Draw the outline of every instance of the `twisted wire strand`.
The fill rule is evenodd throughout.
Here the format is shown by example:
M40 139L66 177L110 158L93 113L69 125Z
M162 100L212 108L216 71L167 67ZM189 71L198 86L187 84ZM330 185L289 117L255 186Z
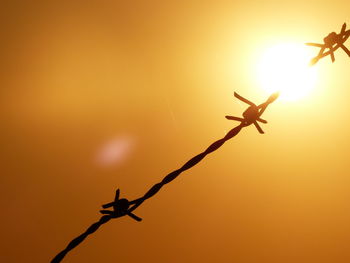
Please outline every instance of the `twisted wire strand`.
M109 216L102 216L99 221L94 223L83 233L71 241L64 250L63 250L56 255L51 262L52 263L58 263L62 261L66 254L77 246L82 242L83 242L86 237L91 234L98 230L100 226L106 223L113 218L117 218L116 217L108 215Z
M243 127L248 126L242 122L242 123L229 131L223 138L218 140L213 143L203 152L197 155L184 164L182 167L168 174L161 182L156 184L150 188L143 197L137 199L131 202L134 204L127 212L131 212L138 208L144 201L150 198L156 194L164 185L169 183L177 177L183 172L191 168L201 161L204 157L220 148L225 142L229 140L235 136L240 132ZM85 240L86 237L99 229L99 227L106 223L111 219L120 217L126 215L126 213L119 216L113 215L106 215L101 217L99 221L94 223L83 233L77 237L72 240L67 246L67 247L56 255L50 263L57 263L61 262L68 252L72 250Z
M184 164L182 167L170 173L166 176L164 178L161 182L156 184L142 197L132 202L136 203L128 210L131 212L138 208L144 201L150 198L156 194L164 185L169 183L177 177L183 172L191 168L201 161L204 157L220 148L224 143L232 138L238 134L245 125L245 124L241 123L240 125L230 130L223 138L218 140L213 143L203 152L197 155Z

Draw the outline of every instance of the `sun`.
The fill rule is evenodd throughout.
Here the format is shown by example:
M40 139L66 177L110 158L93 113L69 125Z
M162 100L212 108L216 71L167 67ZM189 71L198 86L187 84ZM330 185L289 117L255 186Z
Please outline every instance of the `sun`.
M295 101L303 98L311 94L312 90L315 88L317 81L317 67L309 67L309 61L313 54L310 54L310 50L302 44L296 43L282 43L271 47L266 50L263 53L257 65L258 80L259 84L265 92L272 93L278 91L280 92L280 98L286 101Z

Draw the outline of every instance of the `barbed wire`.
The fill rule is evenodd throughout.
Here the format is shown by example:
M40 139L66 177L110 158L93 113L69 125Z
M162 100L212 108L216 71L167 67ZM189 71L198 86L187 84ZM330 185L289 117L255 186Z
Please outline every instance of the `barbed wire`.
M50 263L57 263L61 262L68 252L72 250L85 240L88 235L92 234L99 229L99 227L108 222L109 220L127 215L136 220L139 221L143 220L132 213L135 210L145 201L153 196L160 191L163 186L171 182L179 176L183 172L191 168L197 164L209 154L217 150L227 141L233 138L241 131L243 127L254 124L260 133L263 133L256 121L267 122L259 118L269 104L274 101L277 97L273 95L264 103L258 106L235 94L235 96L244 102L249 104L251 107L243 113L244 119L242 119L241 124L230 130L223 138L216 141L209 146L206 150L192 158L180 168L171 172L160 182L154 185L140 198L130 201L126 199L119 199L119 188L116 192L115 200L102 206L104 208L113 207L113 211L109 210L101 210L100 212L107 215L102 216L99 221L94 223L83 233L71 241L66 248L57 254ZM335 60L334 53L338 48L342 48L350 57L350 51L344 46L344 42L350 37L350 30L346 30L346 24L344 23L339 34L333 32L324 38L324 44L312 43L306 43L307 45L320 48L318 55L311 60L310 65L314 65L323 57L330 55L333 63ZM228 116L228 119L239 120L240 118ZM257 108L259 117L254 115ZM253 107L253 117L252 116L252 111L248 112ZM323 52L328 48L328 52Z
M243 123L234 128L229 131L223 138L218 140L213 143L203 152L199 154L192 158L187 162L180 168L168 174L161 182L154 185L146 193L144 196L128 203L129 204L135 204L129 209L121 209L118 214L111 210L111 214L102 216L99 221L94 223L83 233L74 239L68 244L66 248L57 254L51 262L52 263L57 263L61 262L68 252L72 250L85 240L88 235L92 234L99 229L99 227L106 223L112 219L121 217L129 214L136 209L146 200L150 198L156 194L164 185L169 183L175 179L183 172L189 169L199 163L204 157L213 152L222 146L225 142L229 140L235 136L240 132L243 127L248 126ZM116 207L118 200L104 205L102 206L105 208L115 205ZM127 200L126 199L122 199L118 201ZM118 189L117 191L119 196Z
M97 231L100 226L108 222L109 220L127 215L136 220L137 221L141 221L142 219L132 213L135 210L145 201L153 196L160 191L163 186L171 182L179 176L183 172L191 168L197 164L209 154L219 149L223 144L237 135L242 129L244 127L254 124L260 133L264 133L256 122L259 121L264 123L268 123L260 117L270 103L272 103L278 97L278 93L273 94L263 103L258 106L234 92L235 97L251 106L242 114L244 118L240 118L231 116L226 116L226 118L240 121L239 125L232 129L222 138L211 144L206 150L195 156L185 163L182 167L171 172L164 177L162 181L154 185L140 198L130 201L124 198L119 200L119 189L117 189L114 201L101 206L105 208L113 207L113 210L100 210L100 213L105 214L105 215L101 217L99 221L93 224L82 234L72 240L65 249L58 253L50 263L57 263L61 262L68 252L72 250L85 240L87 236Z

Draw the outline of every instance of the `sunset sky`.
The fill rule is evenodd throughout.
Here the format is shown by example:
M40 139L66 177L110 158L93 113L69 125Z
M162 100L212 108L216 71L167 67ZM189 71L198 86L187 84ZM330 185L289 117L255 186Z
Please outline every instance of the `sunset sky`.
M48 262L75 237L100 218L100 205L113 200L116 188L121 188L121 197L132 199L140 197L154 184L224 135L239 123L225 119L225 115L240 116L247 106L233 97L234 91L258 104L264 101L279 86L291 95L285 95L269 106L263 116L270 123L261 125L266 134L262 135L252 126L248 127L192 169L185 172L134 212L144 220L140 223L126 217L110 221L66 256L63 262L71 263L120 262L170 263L211 262L260 263L350 263L350 123L350 59L341 48L335 52L335 64L327 56L311 68L306 67L309 60L319 52L318 48L304 46L306 42L320 43L332 31L339 32L345 21L350 29L350 0L318 1L313 0L273 1L165 1L94 1L7 1L1 4L1 69L0 110L1 199L2 215L1 220L0 261L8 263L26 262L33 263ZM295 58L306 61L303 70L293 62ZM350 49L350 40L345 44Z

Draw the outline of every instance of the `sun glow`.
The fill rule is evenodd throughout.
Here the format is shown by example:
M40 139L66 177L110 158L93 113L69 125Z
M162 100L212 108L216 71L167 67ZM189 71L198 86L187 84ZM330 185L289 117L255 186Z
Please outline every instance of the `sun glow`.
M317 79L317 68L308 66L310 59L315 54L310 54L311 50L302 44L292 43L286 43L269 47L263 54L258 64L258 80L260 85L266 92L271 93L278 91L280 92L280 98L287 101L295 101L305 97L310 94L316 85Z

